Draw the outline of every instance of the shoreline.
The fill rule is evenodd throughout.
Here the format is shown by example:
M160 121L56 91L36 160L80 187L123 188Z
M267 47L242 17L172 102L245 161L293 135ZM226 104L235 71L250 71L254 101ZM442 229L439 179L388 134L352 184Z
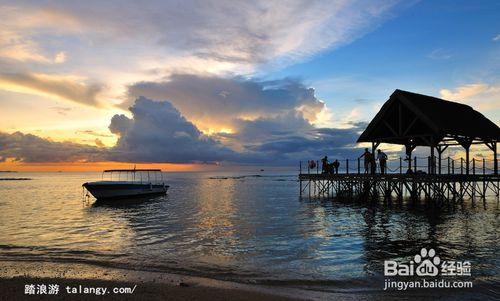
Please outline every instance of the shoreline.
M103 296L88 294L68 294L61 290L66 286L77 287L106 287L110 290L115 287L137 287L133 294L126 295L127 300L183 300L280 300L284 301L301 300L325 300L325 294L321 292L316 292L299 289L247 284L199 277L160 272L141 271L97 266L85 263L63 263L12 261L0 261L0 296L4 296L9 300L25 297L24 290L26 284L60 284L60 290L58 296L44 296L61 300L86 300ZM124 295L116 295L108 293L107 297L124 297Z
M437 298L444 300L466 300L480 292L485 290L496 291L490 287L475 287L470 290L451 290L425 289L406 291L386 291L374 289L365 290L344 288L346 290L328 291L277 285L267 285L247 284L201 277L159 272L132 270L99 266L86 263L66 263L11 261L0 261L0 300L17 300L29 297L41 299L62 300L93 300L105 297L106 300L231 300L239 301L256 300L276 300L281 301L308 300L433 300ZM29 296L25 294L25 285L31 284L35 286L55 284L59 285L59 291L57 295L41 295ZM69 286L71 290L94 289L100 289L101 295L96 292L71 294L67 292ZM115 289L120 290L133 289L133 293L114 293ZM488 295L483 295L482 299L490 299ZM106 293L102 294L102 288L106 288Z

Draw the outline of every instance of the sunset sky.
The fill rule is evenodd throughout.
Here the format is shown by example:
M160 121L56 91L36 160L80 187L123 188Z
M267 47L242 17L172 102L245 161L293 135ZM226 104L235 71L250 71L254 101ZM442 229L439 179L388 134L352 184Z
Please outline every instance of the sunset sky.
M490 1L146 1L0 1L0 170L96 170L111 166L128 166L132 163L165 163L161 167L170 170L192 170L228 165L242 166L291 165L304 158L318 158L325 154L340 158L353 157L358 150L355 142L359 134L389 96L397 88L470 104L496 123L500 122L500 1Z

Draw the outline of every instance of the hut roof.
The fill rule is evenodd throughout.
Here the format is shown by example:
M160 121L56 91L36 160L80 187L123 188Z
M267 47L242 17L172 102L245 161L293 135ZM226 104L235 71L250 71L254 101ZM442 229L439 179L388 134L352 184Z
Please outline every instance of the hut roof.
M500 140L500 128L494 123L470 106L433 97L396 89L359 138L357 142L377 142L399 144L410 144L428 146L435 145L445 138L478 140L489 142Z

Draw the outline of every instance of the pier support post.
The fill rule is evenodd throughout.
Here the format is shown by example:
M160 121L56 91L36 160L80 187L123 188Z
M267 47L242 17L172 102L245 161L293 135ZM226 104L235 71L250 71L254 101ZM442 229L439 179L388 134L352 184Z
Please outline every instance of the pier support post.
M469 147L467 147L466 150L466 175L470 174L469 173L469 154L470 156L469 151Z
M492 144L494 151L493 149L494 153L494 174L497 175L498 175L498 169L497 152L497 144L498 143L494 142Z
M431 146L431 154L429 163L430 167L430 174L435 174L435 155L434 146Z

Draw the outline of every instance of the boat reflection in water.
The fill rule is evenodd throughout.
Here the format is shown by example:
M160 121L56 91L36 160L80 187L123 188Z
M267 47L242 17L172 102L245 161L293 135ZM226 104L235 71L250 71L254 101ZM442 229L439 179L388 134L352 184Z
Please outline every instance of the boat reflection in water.
M123 169L105 170L102 176L103 180L99 181L84 183L82 186L98 200L113 200L139 197L143 196L162 195L166 194L169 186L164 183L163 175L160 169L137 169ZM109 175L109 180L104 180L104 175ZM116 178L112 178L114 174Z

